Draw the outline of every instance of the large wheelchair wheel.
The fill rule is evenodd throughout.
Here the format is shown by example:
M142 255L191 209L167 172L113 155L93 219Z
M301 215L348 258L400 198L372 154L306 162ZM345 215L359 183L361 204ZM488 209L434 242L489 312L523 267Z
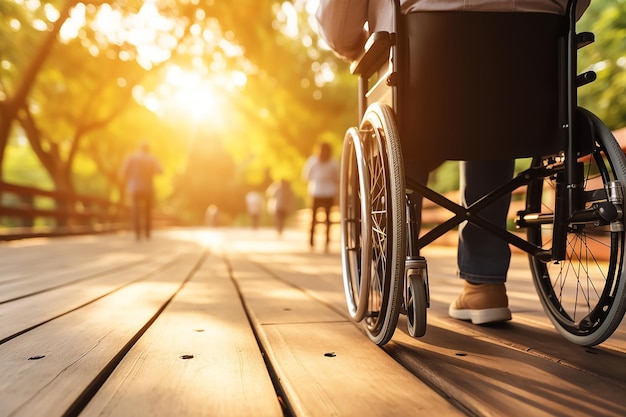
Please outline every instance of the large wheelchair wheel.
M367 311L367 305L370 280L370 269L361 266L371 264L371 211L369 195L370 179L369 174L363 154L362 142L359 130L351 127L345 134L341 163L340 188L341 239L342 249L342 261L344 288L348 312L353 320L362 321Z
M605 222L570 222L567 227L566 257L561 261L546 262L531 256L530 261L534 283L544 310L560 334L573 343L585 346L594 346L606 340L620 324L626 309L626 293L624 273L624 218L609 224ZM626 184L626 157L608 128L594 114L580 108L580 121L583 126L588 126L593 142L591 154L579 158L579 163L584 164L584 196L586 208L607 201L608 192L604 189L619 187L618 194L622 192L622 184ZM557 193L558 172L529 184L527 194L527 212L536 213L554 210ZM553 246L552 237L553 224L532 224L528 230L528 241L547 249ZM534 158L533 166L558 166L560 161L556 158ZM617 202L618 209L624 210L624 202Z
M405 180L399 141L393 111L386 105L373 104L365 113L359 130L349 129L344 142L344 153L342 158L340 202L344 285L349 313L357 321L363 321L365 330L370 339L378 345L387 344L395 331L402 302L405 254Z

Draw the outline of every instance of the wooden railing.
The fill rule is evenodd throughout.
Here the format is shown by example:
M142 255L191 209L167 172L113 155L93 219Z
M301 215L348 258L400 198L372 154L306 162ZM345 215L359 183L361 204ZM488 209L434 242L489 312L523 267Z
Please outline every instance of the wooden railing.
M91 196L82 196L69 193L41 190L36 188L12 184L0 181L0 240L10 240L31 237L42 237L109 232L127 228L129 221L129 209L126 205Z

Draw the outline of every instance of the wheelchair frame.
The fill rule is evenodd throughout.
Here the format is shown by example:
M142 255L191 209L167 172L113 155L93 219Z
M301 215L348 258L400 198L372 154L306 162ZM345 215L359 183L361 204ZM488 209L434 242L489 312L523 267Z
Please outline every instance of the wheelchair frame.
M517 175L513 180L489 193L468 207L459 205L421 183L405 177L395 111L400 105L398 97L404 78L399 75L407 58L402 53L406 50L399 1L393 0L394 32L374 32L368 41L364 55L352 64L351 72L359 75L359 93L360 127L348 129L344 142L340 202L342 222L342 254L345 290L349 313L354 320L364 322L366 332L372 341L382 346L391 339L400 313L406 314L409 334L418 338L426 333L426 311L430 302L426 259L420 256L420 250L463 222L468 221L528 253L534 282L544 309L558 331L571 342L587 346L597 345L611 336L625 315L626 301L623 211L624 205L622 182L626 181L626 158L609 130L592 113L577 107L577 88L594 80L594 72L577 75L576 51L594 41L594 35L587 32L576 34L575 0L570 0L565 18L567 30L562 39L561 66L565 73L561 83L560 112L562 123L560 133L563 148L560 154L534 157L530 168ZM577 316L578 299L569 312L565 306L569 301L555 287L555 280L565 280L569 271L550 272L551 265L579 263L573 256L590 256L576 252L572 242L586 236L595 229L608 234L609 261L598 265L600 280L593 281L586 270L586 285L603 286L589 291L586 316ZM481 210L520 187L527 187L527 209L517 214L516 226L529 229L527 240L497 226L478 214ZM429 199L452 213L452 217L420 237L418 223L420 206L416 202L416 195ZM592 188L592 182L584 178L583 161L591 161L601 177L602 188ZM555 187L556 203L552 213L542 213L546 184ZM546 247L544 227L551 227L551 247ZM378 81L370 88L370 77L378 74ZM391 108L376 101L391 101ZM584 286L577 275L575 286ZM391 97L387 96L386 87L391 87ZM579 251L590 251L585 240L585 248ZM383 176L383 184L376 183Z

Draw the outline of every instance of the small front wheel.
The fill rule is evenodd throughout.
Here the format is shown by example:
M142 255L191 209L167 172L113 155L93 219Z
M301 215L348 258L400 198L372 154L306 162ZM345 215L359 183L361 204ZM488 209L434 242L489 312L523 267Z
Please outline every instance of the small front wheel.
M407 268L406 275L406 280L405 303L407 314L407 326L409 335L416 338L424 336L426 332L427 322L428 293L427 284L428 286L426 260L419 260L424 264L417 268Z

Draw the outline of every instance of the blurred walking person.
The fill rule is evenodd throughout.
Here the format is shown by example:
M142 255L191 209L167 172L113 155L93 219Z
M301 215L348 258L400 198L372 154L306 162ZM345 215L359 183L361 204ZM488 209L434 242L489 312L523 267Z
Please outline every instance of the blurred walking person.
M245 196L245 201L247 210L251 220L252 229L256 230L259 226L261 216L264 202L263 196L257 191L249 191Z
M326 227L325 234L325 251L328 252L330 240L330 215L331 209L335 203L339 181L339 164L335 160L331 158L331 147L329 143L324 142L319 145L318 153L309 157L304 166L302 175L304 180L308 181L308 193L312 200L312 213L309 237L310 248L314 249L314 243L315 228L317 223L317 213L319 209L322 209L325 215L324 223Z
M294 194L290 184L286 179L281 179L271 184L266 191L266 194L268 198L268 211L275 216L275 226L279 236L282 236L286 221L287 218L293 209L294 199Z
M149 240L151 236L152 210L154 199L154 189L153 180L154 176L163 172L161 165L157 159L151 154L148 143L144 141L140 145L138 150L127 157L121 169L121 176L131 203L131 211L132 221L136 239L139 240L144 237Z

